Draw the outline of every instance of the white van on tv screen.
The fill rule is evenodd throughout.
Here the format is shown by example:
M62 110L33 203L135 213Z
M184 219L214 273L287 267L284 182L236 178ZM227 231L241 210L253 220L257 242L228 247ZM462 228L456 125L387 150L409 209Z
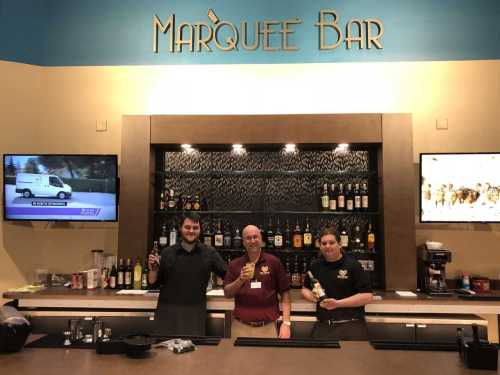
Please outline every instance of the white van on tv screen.
M118 189L117 160L117 155L36 155L4 154L3 159L4 205L4 220L11 220L80 221L117 221L117 193Z

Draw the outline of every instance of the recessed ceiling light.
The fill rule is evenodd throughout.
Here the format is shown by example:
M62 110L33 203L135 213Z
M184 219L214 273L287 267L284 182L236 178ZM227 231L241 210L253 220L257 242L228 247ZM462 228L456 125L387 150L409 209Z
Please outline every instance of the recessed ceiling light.
M233 144L232 146L234 154L242 154L246 153L246 150L242 144Z
M349 148L349 144L345 143L342 143L337 145L334 151L337 152L346 152Z
M296 145L290 143L285 145L284 150L285 153L295 153L297 150Z

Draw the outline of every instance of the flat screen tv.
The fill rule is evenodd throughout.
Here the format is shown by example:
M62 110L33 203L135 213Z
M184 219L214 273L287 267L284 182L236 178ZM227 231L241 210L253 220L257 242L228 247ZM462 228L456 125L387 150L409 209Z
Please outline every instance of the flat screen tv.
M420 153L420 221L427 223L448 223L452 222L461 223L482 222L480 223L500 222L500 153Z
M118 189L117 160L117 155L67 155L3 154L3 181L4 185L3 204L4 220L14 220L73 221L117 221L117 193Z

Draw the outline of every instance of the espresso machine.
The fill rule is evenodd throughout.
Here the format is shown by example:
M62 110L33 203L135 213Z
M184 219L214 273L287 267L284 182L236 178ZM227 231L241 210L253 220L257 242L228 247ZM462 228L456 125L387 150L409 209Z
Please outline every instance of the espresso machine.
M431 295L452 295L451 291L447 289L446 278L445 265L451 261L451 251L444 249L435 249L429 248L426 244L418 248L418 257L417 261L418 273L418 286L421 292Z

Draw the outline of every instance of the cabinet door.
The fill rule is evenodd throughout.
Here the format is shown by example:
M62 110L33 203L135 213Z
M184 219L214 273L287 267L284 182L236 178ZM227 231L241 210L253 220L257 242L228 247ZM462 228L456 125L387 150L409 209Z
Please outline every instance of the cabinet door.
M370 342L386 342L415 343L415 324L411 323L367 323L368 334L368 338Z
M472 337L472 330L471 325L457 324L416 324L416 342L421 343L435 343L452 344L456 343L457 337L457 328L462 328L464 337ZM487 332L486 327L480 325L478 330L480 339L487 339Z

